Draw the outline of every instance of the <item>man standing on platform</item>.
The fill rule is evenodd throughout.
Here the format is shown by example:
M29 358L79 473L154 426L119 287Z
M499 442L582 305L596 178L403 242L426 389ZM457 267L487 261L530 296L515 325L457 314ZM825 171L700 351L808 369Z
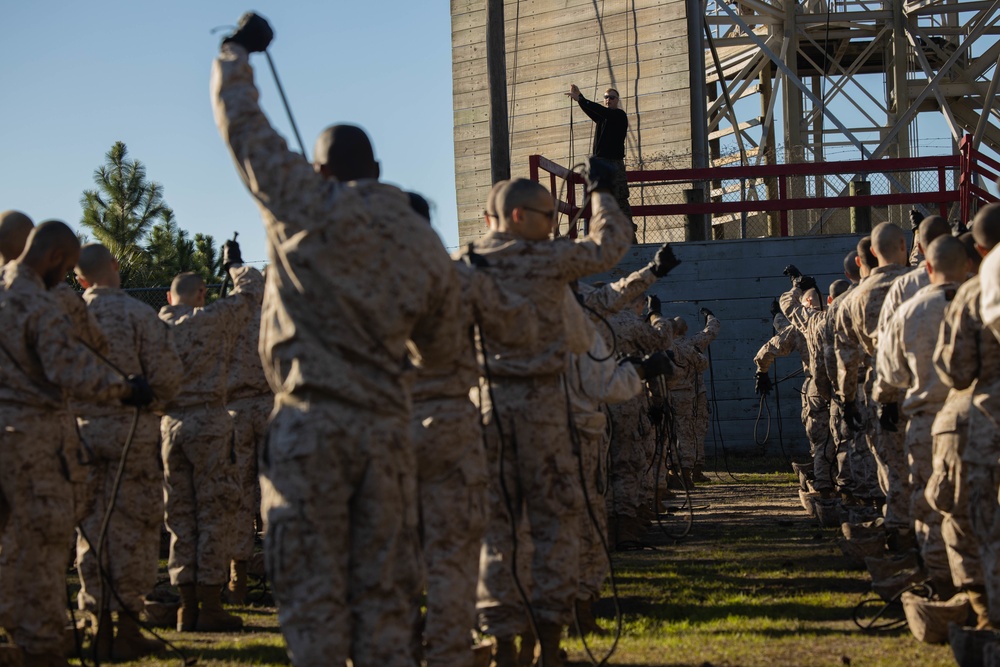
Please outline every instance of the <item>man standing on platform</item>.
M629 196L624 160L625 152L625 141L628 129L628 119L625 111L620 108L620 95L616 89L608 88L604 95L604 105L588 100L582 95L578 86L572 84L567 95L577 102L586 115L596 123L592 156L610 162L614 167L614 179L613 194L621 210L631 222L632 216L628 200ZM637 229L633 222L633 230Z

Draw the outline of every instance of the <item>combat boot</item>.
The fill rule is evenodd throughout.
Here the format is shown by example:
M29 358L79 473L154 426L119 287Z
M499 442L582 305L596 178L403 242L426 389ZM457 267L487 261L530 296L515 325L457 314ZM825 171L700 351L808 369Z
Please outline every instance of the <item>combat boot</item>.
M181 605L178 609L177 614L177 632L190 632L196 630L199 612L198 606L197 587L193 584L183 584L178 587L181 598Z
M221 587L213 585L197 585L197 598L200 605L196 626L196 630L200 632L234 632L242 629L243 623L241 618L231 614L224 610L221 603Z
M540 655L539 660L536 664L540 667L564 667L564 662L560 652L560 644L563 628L561 625L552 623L539 623L538 630L540 649Z
M231 566L231 578L227 587L227 598L230 604L241 605L245 605L247 596L247 561L232 561Z
M493 660L494 667L518 667L518 657L513 637L503 638L498 637L495 642Z
M682 468L681 474L682 478L682 482L685 489L689 491L694 488L693 471L691 468Z
M536 657L536 653L537 639L531 630L529 630L520 635L520 644L518 652L517 660L519 667L530 667L534 664Z
M118 631L111 649L111 659L115 661L132 661L142 657L160 652L164 649L164 645L158 640L145 638L142 634L139 624L132 617L127 615L123 612L119 612L117 627Z
M699 464L694 466L692 474L692 478L694 482L699 483L706 483L711 481L709 477L704 474L704 466Z
M607 631L600 627L596 622L593 616L592 609L592 604L595 598L589 598L585 600L576 599L575 606L575 615L576 623L569 626L569 632L571 636L577 636L577 627L581 633L602 636L607 634Z

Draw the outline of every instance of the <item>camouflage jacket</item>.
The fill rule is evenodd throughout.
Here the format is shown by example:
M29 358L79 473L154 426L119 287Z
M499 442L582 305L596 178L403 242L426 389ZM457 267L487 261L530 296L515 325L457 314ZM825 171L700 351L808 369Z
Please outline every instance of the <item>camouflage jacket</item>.
M204 307L194 307L186 305L167 305L159 311L159 318L171 326L175 346L183 368L183 380L176 396L168 408L202 405L224 405L227 400L228 365L236 340L252 316L255 302L263 286L263 277L254 267L243 266L229 269L235 285L231 294Z
M895 278L911 270L910 266L887 265L878 267L851 292L837 310L835 349L837 361L836 391L845 402L852 402L856 395L859 379L859 371L867 357L875 358L878 332L878 319L885 297Z
M758 351L754 359L757 371L767 373L775 358L788 356L797 351L802 359L803 371L807 368L806 361L808 353L804 336L793 326L788 326L768 340Z
M215 119L242 179L260 208L268 240L269 266L262 316L261 351L268 380L278 397L293 394L304 400L324 398L385 414L409 413L410 365L446 363L460 345L459 288L454 267L432 227L411 208L408 195L396 187L372 180L343 183L320 176L303 156L290 150L260 109L246 50L235 44L225 44L213 66L212 90Z
M144 376L152 389L160 408L176 396L182 379L183 367L174 345L171 328L158 318L156 311L150 306L130 296L119 288L91 287L84 292L83 299L103 334L112 343L107 356L122 372ZM86 411L87 416L121 414L123 410L114 406L99 407L91 406Z
M131 392L127 382L79 342L72 322L59 300L45 285L35 271L25 265L15 262L4 270L4 288L0 292L0 327L5 332L0 344L0 408L64 410L66 395L76 399L100 402L117 402Z
M263 291L253 302L251 316L237 336L233 346L228 372L227 387L227 401L231 402L240 399L272 394L265 374L260 352L260 335Z
M826 370L826 359L829 310L825 311L807 307L801 303L803 293L798 287L794 287L782 295L779 302L782 310L792 326L802 334L806 347L806 353L803 357L804 372L813 378L815 387L821 397L828 400L831 398L831 382Z

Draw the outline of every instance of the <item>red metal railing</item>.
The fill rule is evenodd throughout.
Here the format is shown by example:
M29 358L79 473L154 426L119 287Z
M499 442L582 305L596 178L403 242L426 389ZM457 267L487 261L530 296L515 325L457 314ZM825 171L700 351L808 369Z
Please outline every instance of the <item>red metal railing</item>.
M753 166L734 166L694 169L628 171L627 177L630 184L633 221L645 216L728 215L766 212L778 214L780 236L789 236L789 211L841 210L856 207L879 207L924 205L947 218L950 207L958 202L962 221L967 222L980 204L998 199L976 184L978 178L993 182L1000 174L1000 163L972 148L971 137L965 137L960 144L959 154L916 158L800 163ZM548 186L561 212L571 218L581 211L578 201L585 206L580 217L588 219L587 201L581 201L583 177L537 154L529 158L530 178L538 182L548 175ZM884 193L847 195L848 181L865 180L877 176ZM710 193L711 201L683 201L665 202L698 185ZM636 192L660 188L659 202L650 204L637 201ZM746 197L750 189L763 187L767 182L772 193L777 190L777 197ZM823 177L834 177L844 189L837 193ZM738 190L739 200L724 201L725 193L735 196ZM811 191L805 191L803 184L807 181L814 183ZM575 236L575 227L567 231ZM730 182L729 188L718 186ZM904 182L910 183L909 193Z

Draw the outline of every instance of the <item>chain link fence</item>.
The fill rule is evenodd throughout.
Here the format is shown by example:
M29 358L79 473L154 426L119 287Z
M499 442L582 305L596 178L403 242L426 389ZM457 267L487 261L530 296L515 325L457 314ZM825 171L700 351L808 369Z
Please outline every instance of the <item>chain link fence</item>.
M170 288L168 285L161 287L133 288L127 288L123 290L129 295L138 300L149 305L158 311L164 306L168 305L167 294ZM218 298L223 284L212 284L206 286L207 290L206 303L210 303Z

